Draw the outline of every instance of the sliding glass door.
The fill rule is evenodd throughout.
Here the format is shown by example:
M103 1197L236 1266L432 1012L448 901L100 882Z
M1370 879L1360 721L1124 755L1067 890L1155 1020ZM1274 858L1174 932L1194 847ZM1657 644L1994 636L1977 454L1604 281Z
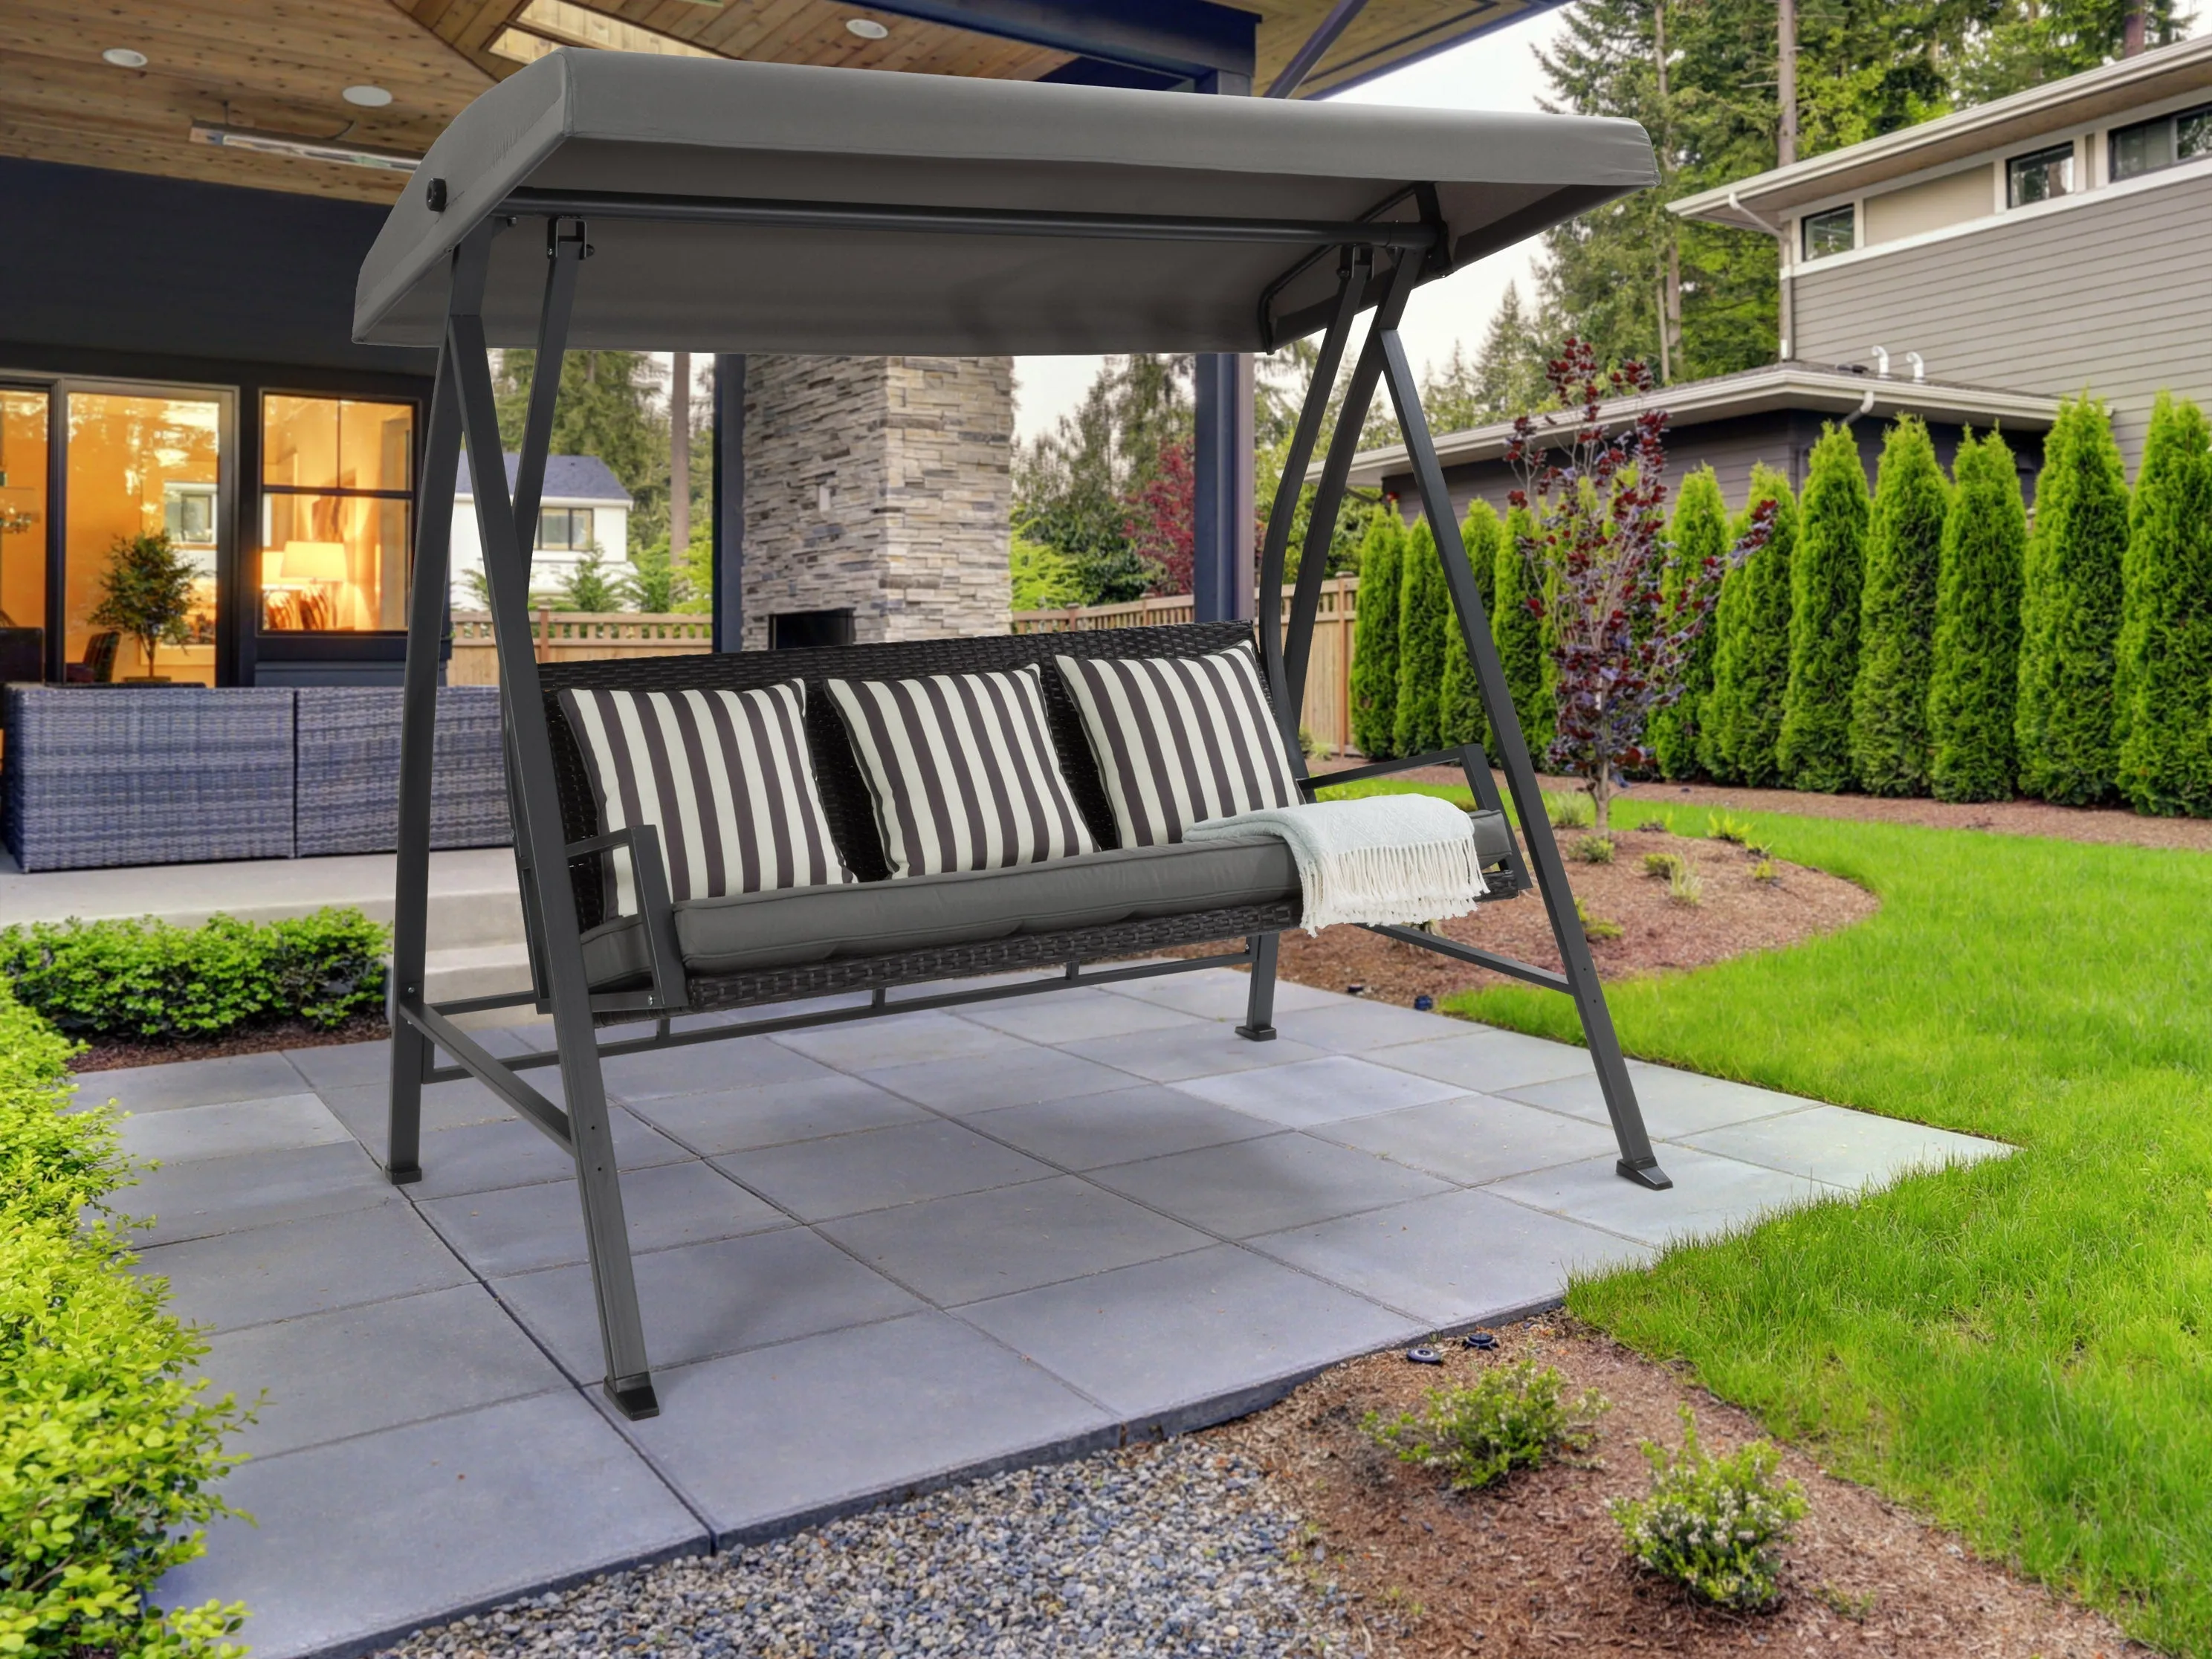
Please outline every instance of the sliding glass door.
M49 392L45 388L0 386L0 681L43 678L49 532Z

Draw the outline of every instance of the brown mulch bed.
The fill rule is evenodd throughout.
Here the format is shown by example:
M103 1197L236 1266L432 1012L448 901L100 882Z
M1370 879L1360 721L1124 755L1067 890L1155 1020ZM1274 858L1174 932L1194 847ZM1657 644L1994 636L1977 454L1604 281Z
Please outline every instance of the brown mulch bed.
M390 1029L382 1015L366 1015L352 1018L336 1028L323 1029L296 1020L260 1025L210 1038L164 1042L96 1039L70 1063L72 1071L82 1073L197 1060L389 1039Z
M1784 1447L1783 1468L1803 1486L1811 1512L1784 1553L1783 1597L1771 1611L1750 1616L1705 1607L1629 1564L1605 1502L1645 1489L1641 1441L1680 1444L1679 1406L1692 1406L1701 1440L1717 1454L1761 1437L1752 1418L1559 1314L1499 1330L1498 1349L1480 1354L1449 1343L1443 1368L1411 1364L1397 1352L1348 1363L1304 1386L1273 1408L1211 1433L1258 1462L1311 1528L1313 1571L1358 1598L1351 1604L1370 1651L1411 1659L1632 1652L1684 1656L1819 1653L1939 1659L2110 1659L2148 1654L2100 1615L2066 1604L1855 1484L1826 1475L1812 1459ZM1593 1447L1480 1493L1454 1493L1441 1473L1401 1464L1359 1428L1370 1409L1389 1415L1413 1406L1427 1389L1470 1379L1475 1368L1525 1358L1559 1368L1571 1395L1594 1386L1611 1401Z
M2124 807L2073 808L2026 799L1991 803L1950 804L1920 799L1894 799L1770 789L1648 782L1614 799L1614 820L1633 823L1642 806L1680 806L1721 811L1753 811L2134 846L2212 852L2212 819L2145 817ZM1455 769L1421 769L1401 775L1407 781L1464 785L1464 775ZM1577 779L1554 777L1542 780L1547 791L1577 792L1583 787Z
M1703 966L1753 951L1780 948L1862 920L1879 908L1873 894L1832 875L1776 860L1772 882L1753 878L1759 861L1735 845L1686 835L1615 830L1613 864L1568 861L1569 885L1591 919L1619 925L1621 936L1590 941L1601 977L1614 979ZM1506 982L1503 977L1352 927L1334 927L1311 936L1296 930L1282 935L1278 973L1294 982L1339 992L1360 985L1366 997L1410 1007L1418 994L1440 999L1452 993ZM1447 936L1540 966L1561 967L1542 902L1531 893L1440 924ZM1697 871L1704 884L1703 901L1692 908L1674 901L1666 881L1644 873L1643 859L1650 853L1673 854ZM1561 831L1562 850L1571 848L1585 831ZM1199 955L1219 947L1206 945L1182 952Z

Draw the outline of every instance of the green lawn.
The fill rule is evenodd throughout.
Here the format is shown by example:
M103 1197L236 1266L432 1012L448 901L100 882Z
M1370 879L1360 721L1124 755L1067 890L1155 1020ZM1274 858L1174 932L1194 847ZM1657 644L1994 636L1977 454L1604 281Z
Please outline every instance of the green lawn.
M1834 1471L1869 1482L1960 1532L1975 1545L2117 1614L2140 1638L2172 1652L2212 1656L2212 860L2198 854L1744 813L1781 858L1831 871L1878 892L1882 910L1844 933L1696 972L1612 987L1610 1004L1630 1052L1707 1073L2018 1143L2016 1157L1911 1180L1874 1198L1795 1213L1725 1241L1669 1251L1656 1267L1577 1283L1570 1307L1647 1353L1689 1362L1705 1384L1819 1454ZM1455 998L1453 1012L1551 1036L1577 1036L1565 998L1513 987ZM1667 811L1629 799L1619 810L1626 824ZM1702 834L1706 813L1675 809L1677 830Z

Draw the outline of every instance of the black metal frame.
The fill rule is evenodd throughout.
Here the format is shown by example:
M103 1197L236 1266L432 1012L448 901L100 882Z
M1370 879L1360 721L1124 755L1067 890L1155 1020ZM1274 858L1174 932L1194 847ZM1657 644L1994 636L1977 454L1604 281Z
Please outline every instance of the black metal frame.
M1271 1039L1277 933L1248 933L1243 951L1085 971L1079 957L1055 976L893 999L879 982L866 1004L678 1030L671 1022L689 1006L657 836L648 827L565 842L549 718L528 623L529 540L518 527L535 522L576 282L590 252L586 215L648 213L650 198L520 191L455 249L447 320L422 453L403 712L387 1175L397 1183L420 1179L422 1088L429 1081L472 1076L574 1156L606 1361L605 1394L633 1419L657 1413L635 1289L600 1062L623 1054L1227 965L1252 969L1243 1036ZM1500 899L1539 887L1565 967L1556 973L1413 928L1376 927L1373 932L1573 996L1620 1146L1620 1173L1649 1188L1664 1188L1580 926L1397 328L1415 286L1437 270L1441 228L1428 220L1316 223L664 199L653 216L695 221L853 225L970 234L1269 242L1309 249L1297 269L1338 250L1339 293L1285 465L1261 559L1260 592L1279 594L1296 501L1358 313L1376 298L1378 254L1394 253L1326 461L1304 546L1329 544L1360 429L1378 385L1393 397L1521 827L1521 842L1492 884ZM470 453L501 679L515 852L533 975L531 992L432 1005L425 995L433 741L454 488L463 444ZM530 404L514 490L507 488L482 309L492 241L526 217L544 222L548 268ZM652 970L643 989L593 993L586 975L572 860L621 846L630 853ZM1270 695L1292 755L1325 561L1303 560L1286 634L1270 614L1258 629ZM453 1022L459 1015L531 1003L553 1017L556 1048L538 1054L496 1058ZM1460 750L1365 766L1316 781L1301 775L1303 789L1457 761L1482 809L1503 811L1486 755L1472 744ZM566 1108L530 1086L523 1072L558 1065ZM650 1018L652 1035L599 1036L602 1022Z

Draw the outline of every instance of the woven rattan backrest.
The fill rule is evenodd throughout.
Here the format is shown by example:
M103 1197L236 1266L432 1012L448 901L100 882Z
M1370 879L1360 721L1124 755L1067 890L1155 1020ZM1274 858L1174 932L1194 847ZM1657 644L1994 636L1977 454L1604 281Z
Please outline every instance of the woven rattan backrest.
M1117 844L1112 815L1075 708L1051 662L1055 655L1114 658L1200 656L1253 641L1252 623L1242 622L921 641L817 649L564 662L542 667L566 839L580 841L599 833L595 804L582 760L555 698L568 688L645 691L751 689L797 678L805 682L808 732L825 816L849 867L863 880L884 879L889 873L866 787L823 684L830 678L900 678L1007 670L1038 662L1053 738L1075 799L1102 848ZM597 876L580 870L576 890L586 927L602 919Z

